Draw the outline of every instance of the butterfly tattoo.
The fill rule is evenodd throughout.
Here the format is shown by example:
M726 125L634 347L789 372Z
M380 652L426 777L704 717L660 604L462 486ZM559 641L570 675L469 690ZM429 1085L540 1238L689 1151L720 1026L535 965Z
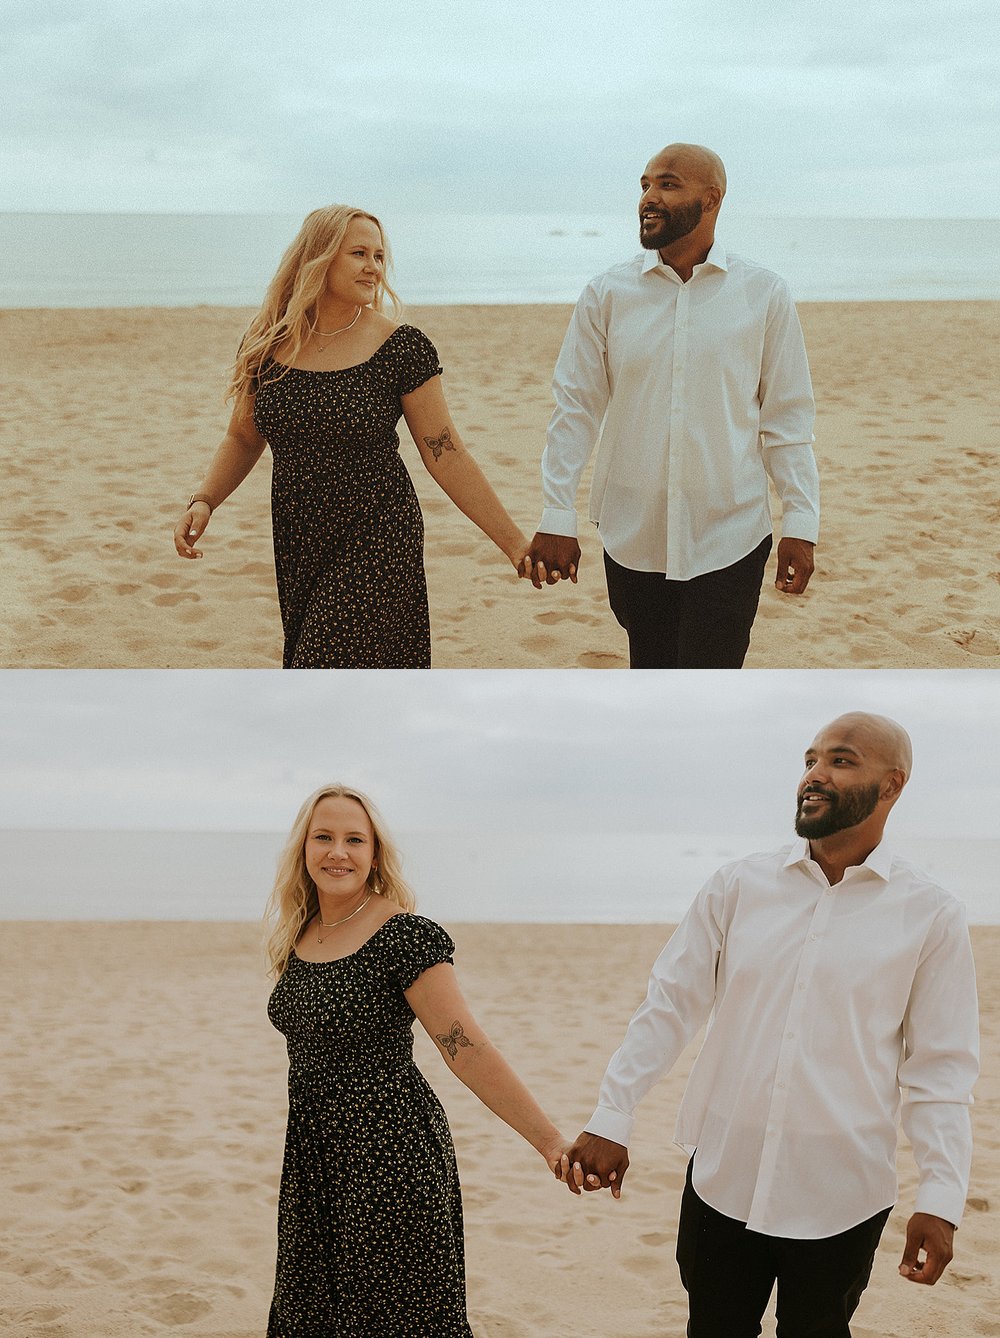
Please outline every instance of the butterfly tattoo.
M428 437L424 437L424 443L432 452L435 460L438 460L445 450L450 450L454 451L456 448L451 437L450 429L444 428L439 438Z
M447 1034L437 1034L436 1039L447 1052L451 1059L456 1059L458 1047L469 1047L474 1044L465 1036L463 1026L456 1020Z

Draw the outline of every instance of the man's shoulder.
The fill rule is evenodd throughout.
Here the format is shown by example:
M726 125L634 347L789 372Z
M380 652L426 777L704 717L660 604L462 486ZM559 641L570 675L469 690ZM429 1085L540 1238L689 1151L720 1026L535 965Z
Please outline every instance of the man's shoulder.
M892 850L891 859L890 880L904 884L908 898L922 901L927 908L933 912L944 911L948 913L960 915L964 914L964 903L933 874L911 858Z
M782 275L759 262L727 249L726 258L729 275L746 283L763 292L776 292L789 293L788 283Z
M736 880L755 873L776 871L784 867L793 849L793 843L789 842L779 847L761 850L742 855L719 867L718 876L727 881Z
M585 292L592 291L600 295L619 287L632 285L637 282L642 272L644 256L640 253L632 258L615 264L592 278L586 286Z

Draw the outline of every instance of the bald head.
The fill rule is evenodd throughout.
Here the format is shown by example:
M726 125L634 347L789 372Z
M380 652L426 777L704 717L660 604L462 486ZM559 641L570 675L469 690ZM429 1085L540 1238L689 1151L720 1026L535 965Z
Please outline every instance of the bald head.
M705 146L682 143L676 143L667 146L654 156L650 163L650 169L655 164L661 168L669 164L672 169L680 172L688 179L695 180L704 186L714 186L719 190L720 198L725 195L727 184L725 168L719 155Z
M839 717L828 725L820 734L832 743L835 735L842 743L858 748L867 757L882 762L888 770L899 769L908 779L912 771L912 748L908 734L896 721L884 716L862 712L850 712Z

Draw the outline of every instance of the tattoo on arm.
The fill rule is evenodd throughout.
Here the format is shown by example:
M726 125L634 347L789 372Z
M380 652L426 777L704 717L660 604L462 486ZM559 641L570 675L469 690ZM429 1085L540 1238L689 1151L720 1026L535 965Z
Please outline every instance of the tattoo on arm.
M454 1060L457 1056L458 1047L472 1047L473 1043L464 1033L462 1025L456 1020L447 1034L437 1034L436 1038L439 1043L447 1052L450 1058Z
M456 447L451 437L450 429L446 427L442 431L440 436L436 438L424 436L423 441L433 454L435 460L438 460L445 450L455 451Z

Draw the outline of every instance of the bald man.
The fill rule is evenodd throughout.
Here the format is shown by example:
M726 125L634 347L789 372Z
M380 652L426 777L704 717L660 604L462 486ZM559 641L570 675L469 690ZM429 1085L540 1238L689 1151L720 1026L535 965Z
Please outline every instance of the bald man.
M883 828L912 768L906 731L886 717L851 712L822 729L805 754L805 771L797 789L796 844L730 864L709 880L654 965L647 992L604 1076L596 1111L571 1151L570 1189L621 1191L636 1105L707 1020L708 1028L680 1107L674 1139L690 1157L678 1228L677 1258L689 1305L688 1338L755 1338L775 1283L780 1338L850 1338L849 1322L869 1278L877 1244L896 1197L896 1142L900 1114L918 1166L919 1184L898 1272L908 1282L933 1286L952 1257L953 1236L963 1214L971 1162L970 1093L978 1071L977 1006L973 962L963 907L954 897L883 844Z
M768 479L773 483L783 508L775 585L783 595L801 595L809 582L818 532L818 476L812 450L814 403L801 329L786 285L778 275L726 251L714 234L727 184L719 155L702 146L674 143L651 158L640 179L640 240L645 254L609 270L588 284L574 311L553 376L555 406L542 459L544 513L522 569L536 587L576 578L580 560L575 497L585 465L600 437L589 511L602 539L610 607L627 634L632 668L740 668L746 655L772 539Z

